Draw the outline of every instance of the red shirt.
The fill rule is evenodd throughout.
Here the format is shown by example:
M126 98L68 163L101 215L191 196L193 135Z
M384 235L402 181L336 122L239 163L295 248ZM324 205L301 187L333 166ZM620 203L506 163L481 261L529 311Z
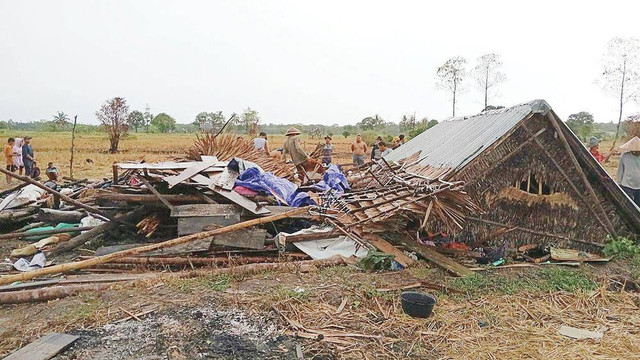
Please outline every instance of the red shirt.
M605 160L605 156L604 155L600 153L598 149L590 148L589 151L594 158L600 163L601 163Z

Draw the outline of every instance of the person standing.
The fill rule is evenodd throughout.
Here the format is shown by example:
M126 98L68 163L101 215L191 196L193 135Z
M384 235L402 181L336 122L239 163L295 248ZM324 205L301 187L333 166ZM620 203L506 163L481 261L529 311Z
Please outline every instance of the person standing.
M290 154L292 160L298 171L298 177L301 182L304 182L306 171L314 172L320 174L324 173L325 169L319 162L314 159L309 157L301 146L299 136L302 132L294 127L290 127L285 134L287 138L283 146L282 158L285 162L287 154Z
M15 142L15 138L9 137L7 143L4 147L4 153L6 166L6 170L7 170L14 173L15 169L13 162L13 147ZM7 184L11 184L12 182L12 178L8 173L6 176L6 180Z
M371 160L379 160L381 155L380 154L379 148L379 144L382 140L382 136L378 136L372 145L371 158Z
M324 139L325 139L325 143L323 147L322 148L322 156L321 160L322 164L330 164L332 161L332 155L333 147L332 142L331 144L332 139L331 137L327 135Z
M351 144L351 149L353 156L353 164L356 166L363 165L365 162L365 155L367 152L367 145L363 142L360 134L357 134L355 142Z
M264 132L260 132L259 137L253 139L254 149L254 150L259 151L263 151L267 154L271 154L270 153L268 145L267 136L266 132L262 131Z
M607 155L606 156L599 151L599 145L600 141L599 139L595 137L591 137L588 141L587 146L591 155L600 163L604 163L608 162L610 157L615 154L617 154L617 152L616 151L612 151Z
M381 141L379 144L380 152L381 152L380 157L381 158L392 152L392 149L388 148L385 142Z
M15 138L15 142L13 148L13 163L16 168L16 169L20 175L23 175L24 165L22 157L22 151L23 139L19 138Z
M29 177L33 177L34 173L33 172L36 162L32 145L31 144L31 136L24 136L24 143L22 147L22 159L24 164L25 170L25 175Z
M617 174L617 180L623 191L633 200L636 205L640 206L640 139L636 136L619 148L625 152L620 157Z

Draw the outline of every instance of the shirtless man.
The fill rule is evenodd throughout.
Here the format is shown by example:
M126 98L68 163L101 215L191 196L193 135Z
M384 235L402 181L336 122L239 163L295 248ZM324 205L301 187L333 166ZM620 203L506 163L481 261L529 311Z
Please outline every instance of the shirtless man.
M353 162L355 166L363 165L365 163L365 159L367 151L367 144L362 141L360 133L358 134L355 142L351 144L351 150L353 154Z

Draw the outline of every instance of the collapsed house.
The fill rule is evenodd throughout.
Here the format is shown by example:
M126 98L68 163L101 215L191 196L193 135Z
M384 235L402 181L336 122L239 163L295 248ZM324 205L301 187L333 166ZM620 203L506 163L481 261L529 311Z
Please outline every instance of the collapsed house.
M419 135L385 157L386 161L400 163L408 170L430 177L450 181L461 181L465 183L465 189L484 211L482 216L466 216L465 232L478 242L507 240L512 246L541 241L566 246L591 248L601 245L609 235L628 235L640 232L640 211L588 151L575 135L558 117L545 100L535 100L514 107L488 111L472 116L455 118L442 122Z

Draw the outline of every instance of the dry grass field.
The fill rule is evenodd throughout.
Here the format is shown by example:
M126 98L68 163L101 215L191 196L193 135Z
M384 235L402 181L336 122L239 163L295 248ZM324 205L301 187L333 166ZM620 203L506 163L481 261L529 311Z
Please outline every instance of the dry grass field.
M74 162L74 178L79 179L85 178L96 179L110 176L111 163L117 162L145 160L151 162L170 160L182 156L191 145L197 135L188 133L155 134L143 133L131 133L120 141L120 153L114 154L108 153L109 141L105 133L82 133L76 135ZM70 132L38 132L29 134L33 137L32 141L40 169L44 170L48 162L54 162L58 168L62 176L69 176L69 169L71 138ZM355 140L354 136L346 138L336 134L333 138L334 150L334 163L342 164L351 163L350 144ZM302 139L303 145L309 152L313 151L318 143L323 143L324 139L313 139L303 134ZM271 151L281 147L285 140L285 135L269 135L269 142ZM614 177L618 163L618 156L613 156L608 163L604 164L605 169ZM21 137L25 134L14 131L7 131L0 135L3 143L10 137ZM611 141L601 143L601 151L606 154L611 146ZM7 189L7 183L1 178L0 183L0 189ZM617 143L622 144L624 140Z

